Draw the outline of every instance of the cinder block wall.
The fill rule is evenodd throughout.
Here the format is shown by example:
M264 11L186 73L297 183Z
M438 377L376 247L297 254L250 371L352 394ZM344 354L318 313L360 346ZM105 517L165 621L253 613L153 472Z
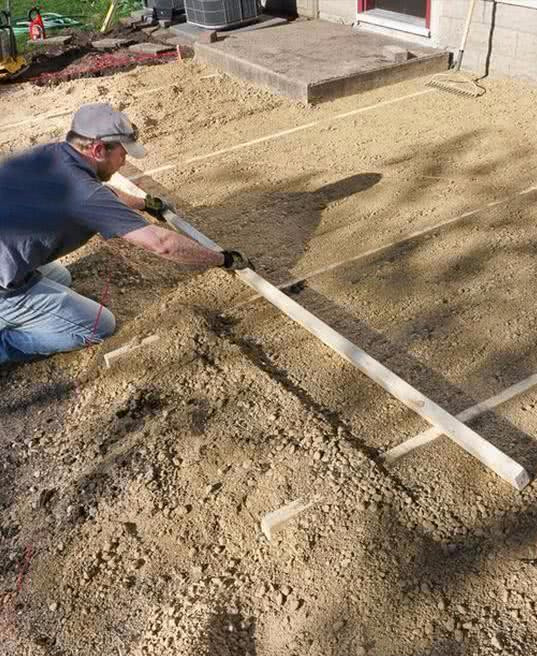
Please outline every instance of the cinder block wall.
M463 68L481 74L485 74L490 41L489 71L490 75L507 76L537 82L537 9L506 4L489 0L479 0L476 6L463 62ZM433 12L437 12L437 33L434 39L437 45L456 51L459 47L469 0L433 0Z

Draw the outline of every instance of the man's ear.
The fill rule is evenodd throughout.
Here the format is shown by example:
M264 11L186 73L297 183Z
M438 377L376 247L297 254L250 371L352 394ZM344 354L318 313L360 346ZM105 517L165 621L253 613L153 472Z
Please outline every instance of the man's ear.
M91 153L94 159L98 161L104 161L106 158L106 145L102 142L97 141L92 144Z

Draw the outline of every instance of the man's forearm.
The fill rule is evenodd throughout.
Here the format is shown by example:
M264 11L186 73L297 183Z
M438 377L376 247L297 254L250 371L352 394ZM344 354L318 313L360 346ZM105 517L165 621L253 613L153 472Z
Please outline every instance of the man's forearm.
M156 225L149 225L124 235L123 239L128 241L144 248L163 257L192 268L204 268L224 265L224 255L220 252L209 250L186 236Z
M108 185L111 190L117 195L122 202L132 209L140 211L144 211L145 205L144 198L139 197L128 194L116 188L111 185Z
M162 241L160 253L161 256L187 266L199 268L221 266L224 264L224 257L221 252L213 251L208 249L187 237L182 235L178 235L168 230L170 234L169 238L165 237Z

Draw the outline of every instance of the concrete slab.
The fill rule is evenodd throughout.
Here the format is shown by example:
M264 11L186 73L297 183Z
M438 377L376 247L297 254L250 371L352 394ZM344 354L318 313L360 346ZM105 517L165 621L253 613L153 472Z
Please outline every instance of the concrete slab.
M219 33L226 36L231 34L251 31L288 24L288 20L283 17L276 17L265 14L261 14L254 23L229 31Z
M268 88L276 93L294 98L305 103L312 103L349 95L419 76L430 75L448 69L449 55L447 51L414 45L398 39L364 31L355 33L351 27L318 21L300 21L266 30L258 30L229 34L225 40L212 44L195 44L196 55L205 62L225 72ZM393 63L383 53L383 49L389 45L400 47L410 51L410 59L402 63Z
M175 43L188 44L192 45L198 41L202 32L211 31L186 23L173 25L169 30L174 33L173 37L167 40L167 43Z
M92 46L96 49L101 50L109 50L127 46L133 43L133 39L121 38L107 38L92 42Z
M181 36L175 36L171 38L170 38L165 42L169 45L170 45L174 47L179 46L185 46L192 47L193 43L191 40Z
M151 34L152 39L161 43L166 43L172 38L176 36L176 33L169 27L164 29L159 27L156 31Z
M202 43L213 43L217 41L218 40L218 36L216 31L203 31L200 35L198 40Z
M257 30L286 24L288 23L287 19L261 14L255 23L239 28L227 31L217 31L218 39L222 40L229 36L249 31ZM172 25L170 30L174 32L181 43L187 43L194 44L202 39L202 35L213 31L214 30L199 27L188 23ZM172 43L172 39L168 39L166 43Z
M169 29L175 33L173 39L168 39L168 43L172 43L174 39L181 43L184 43L192 45L198 41L201 32L208 31L188 23L184 23L182 24L174 25Z
M62 36L58 36L44 39L36 40L29 40L28 45L32 47L51 47L55 46L60 47L68 44L72 41L73 37L72 35L66 35Z
M141 43L130 45L129 50L136 53L155 55L172 50L173 50L173 46L169 44L142 43Z

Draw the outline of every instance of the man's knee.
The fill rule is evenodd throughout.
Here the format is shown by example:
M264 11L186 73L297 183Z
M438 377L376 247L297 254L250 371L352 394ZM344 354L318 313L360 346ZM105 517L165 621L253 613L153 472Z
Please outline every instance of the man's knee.
M0 362L29 360L35 357L50 355L54 353L70 351L100 343L115 332L116 320L111 311L93 301L68 290L61 291L52 289L51 300L55 302L49 308L41 308L39 317L41 321L40 325L22 325L15 327L4 327L4 323L0 332ZM34 324L37 317L29 317L34 319Z
M67 268L64 268L64 270L62 273L61 280L59 280L60 284L61 284L67 287L71 287L72 285L72 276L70 272Z
M116 319L112 312L106 308L101 306L100 310L94 324L90 338L95 338L96 341L101 341L115 332L116 326Z
M72 283L72 276L68 269L64 266L55 261L51 263L38 268L38 271L47 278L67 287L71 287Z

